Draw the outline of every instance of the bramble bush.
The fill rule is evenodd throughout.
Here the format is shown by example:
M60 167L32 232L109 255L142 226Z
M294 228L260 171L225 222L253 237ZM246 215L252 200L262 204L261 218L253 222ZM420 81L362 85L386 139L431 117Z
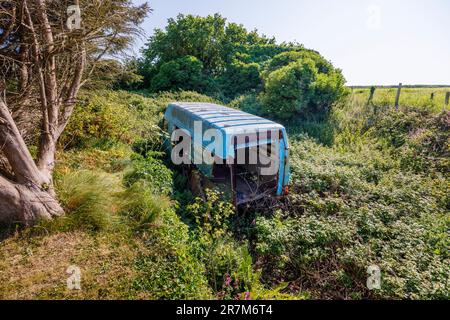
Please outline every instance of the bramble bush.
M357 299L364 298L449 299L448 244L449 211L448 183L441 165L432 165L447 160L448 130L445 113L439 115L404 107L400 112L388 112L355 116L336 110L337 121L334 146L327 147L312 139L301 135L291 142L291 168L292 172L291 191L287 208L272 215L257 217L254 231L257 261L264 266L262 277L270 283L281 278L292 283L292 290L306 290L315 297ZM382 274L380 290L369 291L366 286L366 268L371 265L379 265ZM423 157L425 166L409 165L410 155L404 152L405 146L413 150L415 158ZM415 132L425 129L432 131L425 134L425 138L418 138Z

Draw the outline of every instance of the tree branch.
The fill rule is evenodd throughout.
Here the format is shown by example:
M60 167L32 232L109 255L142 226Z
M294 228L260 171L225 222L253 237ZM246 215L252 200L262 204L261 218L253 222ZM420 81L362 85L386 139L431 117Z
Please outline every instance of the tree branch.
M16 7L13 7L11 17L11 22L6 29L5 29L0 37L0 43L4 43L10 34L16 22Z
M86 50L83 42L81 45L81 50L80 55L78 59L78 63L76 67L70 88L69 88L67 96L64 102L64 112L61 118L60 123L58 130L58 138L64 130L67 125L69 119L73 112L74 107L76 103L76 97L82 84L81 83L86 64Z

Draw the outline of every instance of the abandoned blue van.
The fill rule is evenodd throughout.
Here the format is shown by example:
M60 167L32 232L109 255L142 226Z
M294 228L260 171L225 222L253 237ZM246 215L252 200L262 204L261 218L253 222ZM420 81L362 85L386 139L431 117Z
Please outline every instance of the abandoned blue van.
M171 150L173 156L176 147L175 156L184 157L183 165L198 169L203 177L212 183L225 185L231 190L233 197L233 202L236 206L256 201L266 197L281 197L287 194L290 175L289 164L289 145L286 130L282 125L274 122L242 111L211 103L191 103L177 102L168 104L164 117L168 132L171 137ZM189 146L181 150L177 145L181 141L189 141ZM206 154L210 155L210 160L206 161L201 157Z

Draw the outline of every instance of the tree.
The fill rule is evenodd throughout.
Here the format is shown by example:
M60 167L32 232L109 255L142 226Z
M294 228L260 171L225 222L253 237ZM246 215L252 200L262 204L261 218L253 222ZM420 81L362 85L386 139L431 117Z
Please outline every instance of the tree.
M264 73L265 81L264 91L262 95L264 113L283 119L290 119L296 115L300 114L307 115L324 115L329 110L333 103L342 97L346 93L345 84L345 80L340 70L335 68L319 54L309 50L303 51L285 52L273 57Z
M105 58L98 62L95 70L91 75L89 82L86 87L88 89L106 89L104 88L112 89L133 90L139 88L143 81L143 77L138 72L138 64L137 59L132 58L130 59L126 58L122 61L115 59L107 59Z
M187 56L164 63L160 68L159 73L153 78L151 87L154 92L164 91L183 90L202 92L207 92L213 84L211 79L203 73L203 62L192 56Z
M0 83L2 94L0 101L0 152L6 159L0 167L0 221L16 221L30 224L41 218L49 219L64 213L55 195L52 176L54 169L57 143L73 112L79 90L89 79L102 57L115 55L125 49L135 36L140 33L139 25L149 10L148 5L134 6L130 0L84 0L74 1L24 0L0 0L0 61L2 73ZM36 114L39 123L37 144L38 150L35 160L31 155L24 138L25 132L20 124L30 122Z
M307 108L312 98L312 84L316 79L318 71L313 61L309 60L294 62L271 73L268 77L265 84L265 90L263 95L264 107L265 113L272 115L278 118L287 120L291 118L296 114Z
M251 85L246 84L246 87L254 88L260 77L255 72L259 68L251 63L253 59L257 60L256 56L264 54L266 60L272 58L267 53L276 51L275 40L258 35L257 30L249 32L241 25L233 23L227 23L227 20L218 14L203 17L179 14L175 19L169 19L165 30L157 29L149 40L143 52L143 58L140 62L139 73L145 77L145 85L150 87L153 91L162 89L160 83L164 82L164 90L176 90L180 88L180 81L165 81L169 79L168 68L174 70L186 67L191 71L194 66L194 61L189 65L186 57L196 58L202 65L202 72L209 80L208 87L202 86L198 89L202 93L212 93L211 87L215 90L220 86L231 84L235 87L234 79L228 79L227 76L234 76L241 72L243 76L250 76ZM243 92L242 90L236 93L228 86L222 89L231 97ZM240 58L248 51L248 61L244 61ZM266 50L256 49L252 47L268 46ZM243 65L235 62L239 61L250 65ZM187 87L189 83L183 83L182 88ZM258 63L264 60L259 58ZM170 88L172 82L174 86Z
M242 62L236 59L228 66L226 70L221 77L221 85L223 89L225 96L229 97L233 97L238 95L243 94L251 90L256 90L260 88L262 83L260 73L260 66L256 63L248 63Z
M193 56L200 60L203 64L206 73L211 74L215 74L221 71L225 65L221 55L222 45L225 38L225 33L226 19L217 14L205 18L191 15L185 15L179 14L176 19L169 19L165 30L156 29L153 36L149 40L147 47L143 51L145 62L151 65L156 64L160 66L168 62L187 56Z

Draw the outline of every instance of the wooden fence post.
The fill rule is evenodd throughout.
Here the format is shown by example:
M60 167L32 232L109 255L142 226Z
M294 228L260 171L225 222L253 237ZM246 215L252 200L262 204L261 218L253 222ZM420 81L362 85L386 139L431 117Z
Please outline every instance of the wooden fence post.
M446 92L445 103L446 108L449 104L450 98L450 92Z
M373 85L370 89L370 94L367 102L367 106L370 105L370 104L372 101L373 100L376 89L375 85L374 87Z
M395 107L397 111L398 110L400 97L402 87L402 83L400 83L398 87L395 103Z

